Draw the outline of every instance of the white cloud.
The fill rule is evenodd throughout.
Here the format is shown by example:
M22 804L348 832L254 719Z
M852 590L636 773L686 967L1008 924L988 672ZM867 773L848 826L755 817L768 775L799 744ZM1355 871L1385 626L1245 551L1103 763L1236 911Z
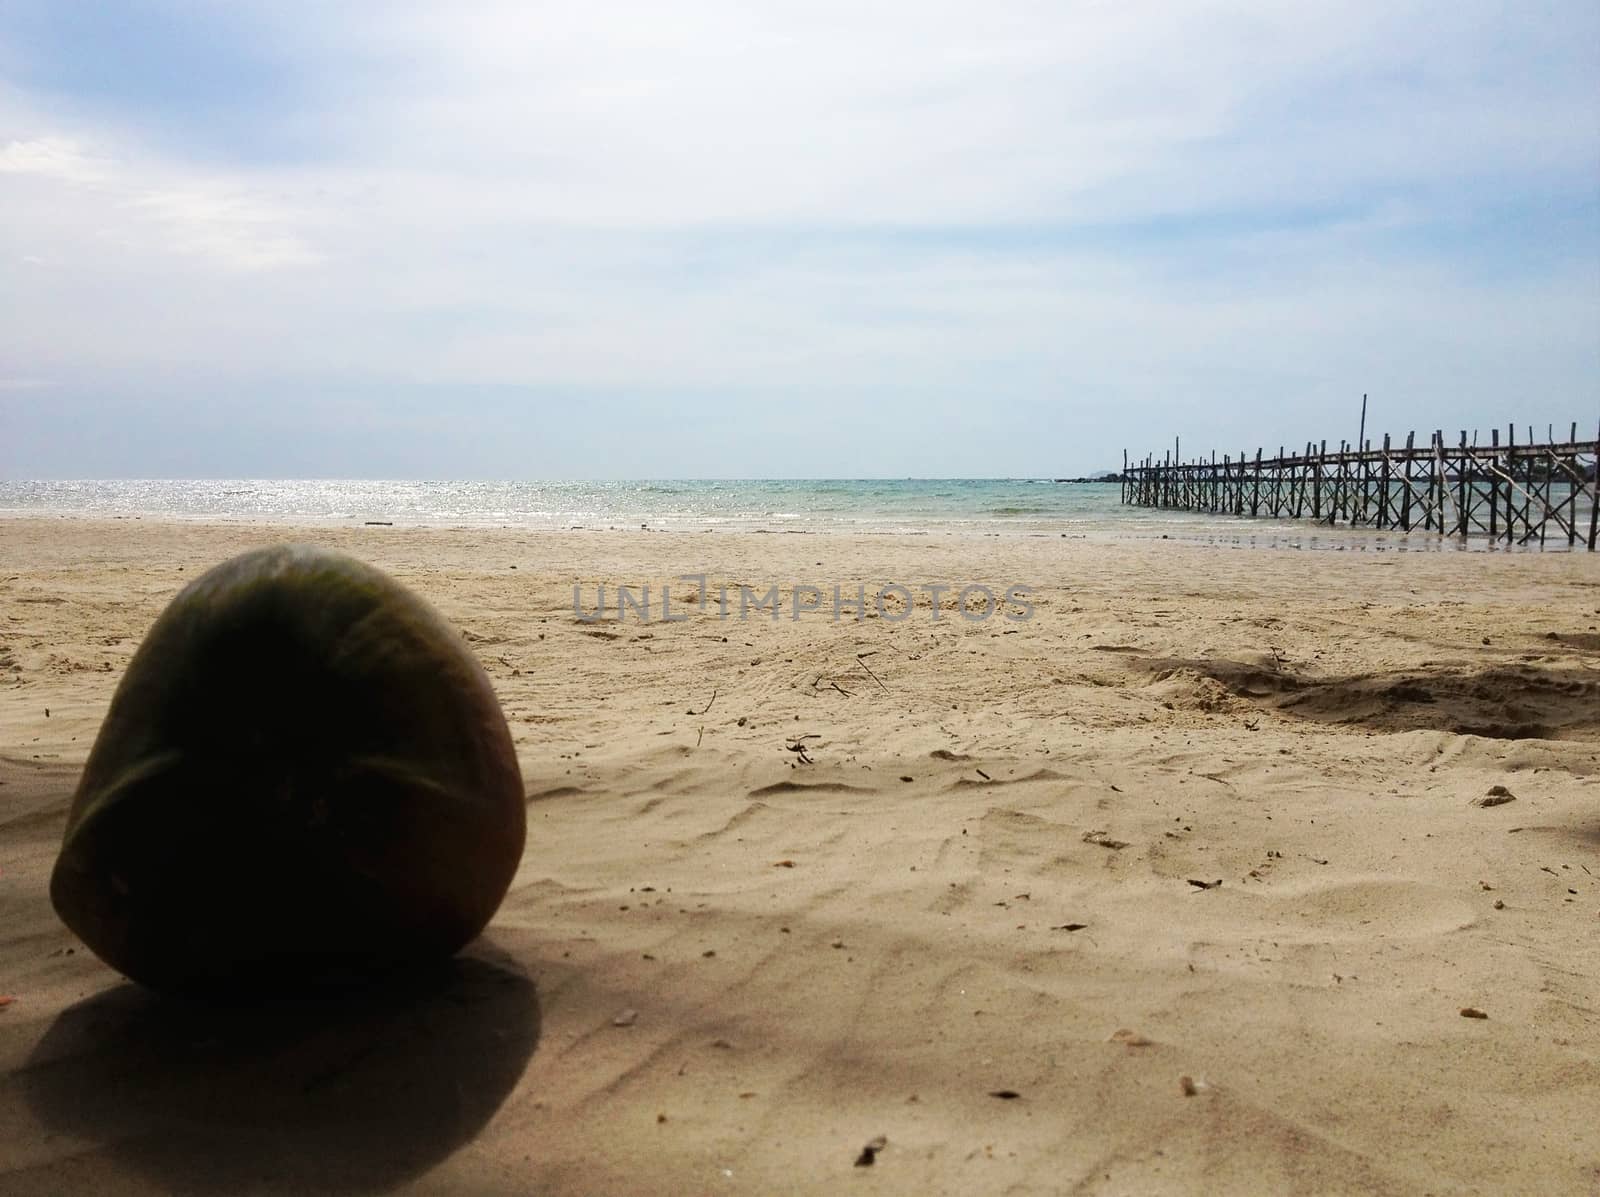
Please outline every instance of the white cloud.
M15 140L0 146L0 173L37 176L42 178L77 184L96 184L104 181L107 176L106 165L90 158L76 142L65 138L42 137L29 140Z
M73 137L43 136L0 143L0 189L4 189L14 234L31 227L44 230L64 249L83 249L86 237L98 246L195 256L233 271L253 271L314 264L321 258L296 230L296 214L275 187L247 179L232 179L161 161L135 150L129 158L106 152L95 152Z

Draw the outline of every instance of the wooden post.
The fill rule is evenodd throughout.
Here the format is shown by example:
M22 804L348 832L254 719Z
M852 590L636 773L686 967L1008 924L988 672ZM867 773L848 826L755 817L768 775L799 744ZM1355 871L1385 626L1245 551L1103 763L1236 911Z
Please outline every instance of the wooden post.
M1404 490L1402 496L1402 528L1408 533L1411 529L1411 515L1412 493L1411 477L1412 473L1412 461L1414 446L1414 430L1409 432L1406 441L1406 454L1403 462L1404 480Z
M1322 481L1323 467L1326 457L1326 440L1322 440L1314 463L1313 484L1313 519L1320 522L1322 515Z
M1590 525L1588 539L1588 549L1593 552L1597 546L1597 537L1600 537L1600 431L1597 431L1597 439L1594 446L1595 456L1595 477L1592 485Z
M1508 453L1504 460L1504 472L1507 477L1505 488L1505 524L1506 538L1508 545L1514 541L1515 513L1515 490L1511 480L1515 479L1515 458ZM1508 428L1508 451L1514 448L1514 425Z
M1359 476L1359 453L1358 446L1352 445L1348 448L1352 455L1347 465L1341 460L1341 474L1344 478L1344 500L1341 506L1341 514L1346 523L1356 523L1358 496L1356 486Z
M1358 432L1357 446L1359 451L1361 446L1365 444L1365 427L1368 397L1366 393L1363 393L1362 400L1360 422Z
M1348 442L1341 440L1337 468L1334 499L1327 522L1332 525L1345 513L1347 496L1346 473L1346 453Z
M1314 461L1314 447L1311 441L1306 443L1305 456L1301 474L1301 494L1296 510L1297 517L1301 516L1303 507L1310 500L1312 481L1312 473Z
M1378 527L1387 528L1391 525L1390 512L1390 464L1389 460L1390 444L1390 435L1386 433L1383 438L1382 447L1383 456L1380 466L1380 485L1378 519Z
M1445 531L1445 429L1434 429L1434 477L1429 486L1429 493L1432 498L1429 505L1432 509L1439 531Z
M1489 535L1492 542L1498 538L1498 522L1499 480L1498 473L1491 470L1489 480ZM1500 466L1501 459L1498 451L1500 442L1498 427L1491 430L1491 447L1493 451L1492 463L1497 471Z
M1376 522L1375 501L1371 491L1371 486L1374 472L1368 457L1370 445L1363 439L1357 443L1358 458L1356 468L1358 474L1357 491L1357 508L1361 522Z
M1425 514L1425 530L1432 531L1439 513L1437 489L1437 459L1436 446L1439 433L1437 429L1431 438L1426 463L1427 475L1427 506Z
M1568 481L1569 499L1568 528L1568 539L1569 547L1575 543L1577 534L1577 499L1581 487L1571 479L1571 473L1581 473L1574 469L1569 474ZM1576 438L1576 424L1574 423L1572 431L1573 435L1568 444L1574 443ZM1576 457L1568 458L1570 466L1575 467L1578 463ZM1597 472L1600 472L1600 458L1597 458Z
M1507 454L1505 471L1509 479L1514 481L1516 477L1515 428L1514 424L1508 424ZM1515 509L1515 489L1508 482L1507 491L1506 531L1508 545L1512 542L1514 535ZM1523 521L1526 529L1527 526L1528 509L1523 507Z
M1542 510L1539 531L1539 541L1541 549L1545 546L1548 525L1552 517L1551 505L1553 496L1552 487L1552 477L1553 471L1542 453L1539 463L1544 473L1543 485L1541 489ZM1554 441L1552 436L1549 440Z
M1362 442L1355 442L1350 448L1350 506L1346 513L1346 521L1353 524L1362 522L1365 514L1362 509Z
M1357 457L1353 473L1356 492L1356 499L1352 513L1351 523L1363 523L1368 520L1370 502L1369 487L1371 470L1367 458L1368 446L1364 440L1358 440L1356 447Z
M1427 484L1426 490L1422 491L1427 497L1426 506L1422 507L1422 531L1434 531L1434 443L1430 439L1427 443L1427 461L1422 463L1427 468L1420 471Z

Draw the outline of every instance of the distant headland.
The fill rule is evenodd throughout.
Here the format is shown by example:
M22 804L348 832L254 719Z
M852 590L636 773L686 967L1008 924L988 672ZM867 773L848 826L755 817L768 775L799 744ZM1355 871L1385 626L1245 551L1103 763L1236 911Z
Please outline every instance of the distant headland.
M1058 483L1069 483L1080 484L1120 482L1124 481L1124 475L1118 471L1102 471L1087 476L1055 478L1051 481Z

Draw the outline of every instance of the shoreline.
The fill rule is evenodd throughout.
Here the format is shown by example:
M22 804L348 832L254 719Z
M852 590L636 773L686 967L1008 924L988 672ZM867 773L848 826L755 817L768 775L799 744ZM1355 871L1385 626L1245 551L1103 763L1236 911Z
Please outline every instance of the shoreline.
M1066 540L1108 545L1166 542L1201 547L1257 551L1413 553L1440 554L1462 553L1520 557L1525 556L1583 554L1583 547L1557 543L1521 545L1417 530L1406 532L1318 524L1311 521L1217 515L1202 519L1188 515L1139 520L1137 527L1085 529L1074 523L1063 531L1062 521L1024 525L997 520L915 527L875 525L865 519L860 524L804 527L682 523L627 527L618 524L561 526L510 522L444 522L338 518L324 520L159 513L108 513L0 509L0 529L33 523L102 525L131 523L244 530L270 529L313 536L349 531L444 532L467 534L498 532L527 535L612 534L898 538Z

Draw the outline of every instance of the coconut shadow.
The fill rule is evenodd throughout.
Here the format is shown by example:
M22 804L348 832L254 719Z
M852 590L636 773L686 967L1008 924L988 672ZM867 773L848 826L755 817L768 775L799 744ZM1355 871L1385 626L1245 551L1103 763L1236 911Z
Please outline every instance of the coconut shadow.
M425 972L361 987L213 1006L163 998L126 983L63 1010L36 1046L21 1077L27 1102L48 1129L98 1144L100 1151L175 1193L382 1193L413 1179L471 1141L513 1090L538 1044L541 1015L535 985L517 965L481 941L464 955ZM50 1170L64 1191L93 1187L92 1173L75 1184L69 1159Z

